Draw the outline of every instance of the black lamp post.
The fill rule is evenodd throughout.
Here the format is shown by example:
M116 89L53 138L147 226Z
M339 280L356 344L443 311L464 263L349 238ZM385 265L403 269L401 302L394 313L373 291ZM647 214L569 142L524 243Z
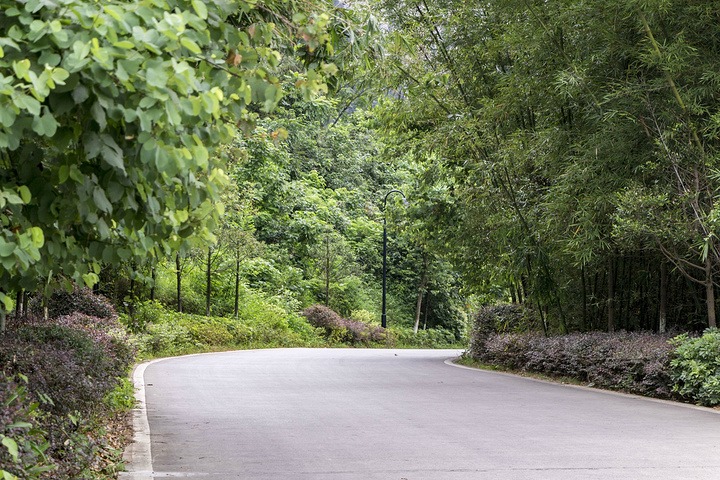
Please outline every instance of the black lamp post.
M382 328L387 328L386 305L386 273L387 261L386 257L387 249L387 238L385 212L386 204L388 196L393 193L399 193L403 198L404 203L407 205L407 200L403 192L394 188L386 194L383 205L383 223L384 221L383 230L383 269L382 292L382 309L381 324Z

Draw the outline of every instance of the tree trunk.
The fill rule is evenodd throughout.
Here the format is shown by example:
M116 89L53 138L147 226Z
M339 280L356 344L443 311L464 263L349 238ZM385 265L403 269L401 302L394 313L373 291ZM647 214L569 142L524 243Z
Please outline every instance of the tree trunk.
M516 293L517 299L517 303L519 304L523 304L524 302L523 293L521 288L519 284L517 283L515 283Z
M177 295L177 311L182 314L181 293L181 267L179 253L176 253L176 273Z
M587 283L586 279L585 268L583 264L581 267L582 293L583 301L582 320L582 324L584 329L588 329L587 320L588 315L587 314Z
M150 297L150 301L154 301L155 299L156 286L155 288L156 281L156 270L154 266L153 266L151 270L152 286L151 285Z
M659 312L658 329L659 333L665 333L667 328L667 302L668 296L667 292L668 288L667 283L667 262L663 259L661 263L660 274L660 293Z
M326 246L325 267L326 279L325 277L326 282L325 289L325 306L330 307L330 240L328 235L326 238Z
M608 294L607 303L608 307L607 326L607 332L613 332L615 328L615 315L614 303L615 287L614 283L615 277L615 261L613 256L611 255L609 260L608 273Z
M16 297L15 312L15 316L16 318L20 318L23 314L22 309L22 298L24 291L25 290L20 289L17 293Z
M708 327L714 328L717 326L716 321L715 304L714 289L712 273L712 267L709 254L705 260L705 266L706 280L705 284L706 290L706 300L708 316Z
M4 310L0 308L0 333L5 333L6 329L6 314Z
M429 305L430 296L430 292L428 291L425 301L425 306L424 321L423 330L427 330L427 324L429 309L430 303Z
M207 265L206 274L206 316L210 316L211 287L211 262L212 248L208 247Z
M239 295L240 273L240 248L238 247L236 251L236 262L235 283L235 287L234 310L234 314L237 321L239 314Z
M422 301L427 280L427 255L423 255L424 263L423 271L420 284L416 306L416 312L414 326L414 334L417 334L418 330L421 313Z

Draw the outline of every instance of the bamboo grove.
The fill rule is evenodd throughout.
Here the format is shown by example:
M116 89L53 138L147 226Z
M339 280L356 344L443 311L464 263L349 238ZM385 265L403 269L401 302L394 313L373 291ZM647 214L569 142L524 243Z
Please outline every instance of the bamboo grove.
M395 40L387 55L394 68L393 90L398 98L384 114L384 128L399 146L426 160L425 188L444 187L424 221L432 231L433 247L452 258L474 291L533 304L541 314L542 328L558 331L602 329L697 329L716 325L715 292L720 272L717 199L720 120L717 107L720 90L720 2L648 0L512 0L475 2L422 0L384 0L389 35Z

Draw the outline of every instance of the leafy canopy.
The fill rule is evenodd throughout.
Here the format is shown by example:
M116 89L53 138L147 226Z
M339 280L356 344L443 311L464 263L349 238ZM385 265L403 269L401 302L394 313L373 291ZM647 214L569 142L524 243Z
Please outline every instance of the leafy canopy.
M222 155L216 155L216 147L233 139L238 130L251 131L259 114L273 110L282 96L280 80L273 74L284 56L298 52L307 66L302 73L294 72L295 84L306 96L324 88L325 77L337 68L326 61L333 52L329 27L343 22L343 12L332 13L330 3L275 0L219 1L206 3L199 0L94 1L88 0L0 0L0 171L0 299L7 310L13 307L9 295L20 288L34 290L39 280L46 285L59 277L93 285L102 264L138 260L178 248L189 248L191 241L212 241L212 231L222 211L219 192L227 182Z

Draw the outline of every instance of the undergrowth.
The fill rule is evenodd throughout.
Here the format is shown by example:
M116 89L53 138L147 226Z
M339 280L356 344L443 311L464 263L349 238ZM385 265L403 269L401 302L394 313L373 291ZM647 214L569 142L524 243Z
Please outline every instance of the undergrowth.
M708 329L702 336L687 334L676 336L646 332L592 332L545 336L529 328L528 316L520 306L485 307L476 315L469 346L463 363L506 370L522 374L543 375L549 378L654 397L692 402L701 405L712 406L720 404L720 330Z
M76 290L70 295L56 295L52 311L61 312L80 306L84 311L104 315L99 317L81 313L73 313L50 319L34 316L10 319L7 330L0 338L0 475L3 480L46 478L56 480L103 480L113 478L121 463L122 445L113 441L107 429L113 418L135 405L127 375L135 357L123 327L105 299L85 290Z

